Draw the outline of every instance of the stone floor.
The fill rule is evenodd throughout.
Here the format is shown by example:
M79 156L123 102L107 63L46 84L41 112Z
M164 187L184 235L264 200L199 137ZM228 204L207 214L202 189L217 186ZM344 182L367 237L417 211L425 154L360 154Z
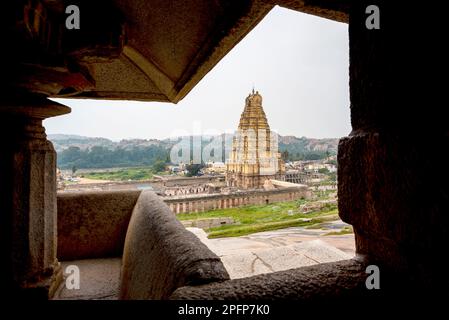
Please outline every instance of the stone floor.
M354 256L355 248L354 234L331 236L326 236L330 229L338 230L347 225L340 221L336 221L326 226L327 230L321 229L290 228L279 230L256 233L247 236L230 238L208 239L206 233L200 228L187 228L192 232L215 253L220 257L232 278L241 278L263 273L267 273L316 264L348 259ZM68 290L64 280L55 295L54 300L112 300L118 298L121 261L120 257L108 259L91 259L61 262L63 270L72 265L77 266L80 272L80 288ZM70 275L65 274L65 279Z
M121 262L121 258L110 258L108 259L90 259L71 261L66 261L61 263L63 271L67 270L67 267L72 266L78 266L80 273L80 282L79 289L67 289L66 281L69 274L64 273L64 280L56 293L54 299L57 300L114 300L118 298Z

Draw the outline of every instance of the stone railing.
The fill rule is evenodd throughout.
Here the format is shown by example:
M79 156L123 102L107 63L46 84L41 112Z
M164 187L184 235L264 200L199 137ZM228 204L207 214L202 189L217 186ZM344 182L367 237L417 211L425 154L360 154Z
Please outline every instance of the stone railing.
M58 257L60 261L68 260L122 256L120 299L167 299L177 288L227 280L229 276L220 259L211 251L192 233L185 229L161 198L150 191L110 191L106 192L62 193L58 196Z
M58 195L58 259L65 260L122 256L122 261L120 295L122 299L291 299L307 301L325 299L355 298L367 294L365 285L366 275L363 263L355 259L294 269L240 279L231 280L219 257L211 251L192 233L185 229L162 199L150 191L115 191L108 192L70 193Z
M152 192L144 191L140 196L132 215L129 225L124 248L122 267L120 299L167 299L177 288L188 285L196 285L219 281L229 280L229 276L220 259L211 251L192 233L184 227L161 199Z
M58 247L57 254L60 261L93 258L117 257L122 255L125 238L130 218L141 191L110 191L106 192L97 191L93 192L61 193L57 196L58 216Z
M305 305L312 303L346 301L352 303L356 300L374 296L378 293L366 289L365 283L367 276L364 263L355 259L334 262L263 274L250 277L219 282L198 286L187 286L179 288L171 295L169 299L180 300L273 300L294 300Z

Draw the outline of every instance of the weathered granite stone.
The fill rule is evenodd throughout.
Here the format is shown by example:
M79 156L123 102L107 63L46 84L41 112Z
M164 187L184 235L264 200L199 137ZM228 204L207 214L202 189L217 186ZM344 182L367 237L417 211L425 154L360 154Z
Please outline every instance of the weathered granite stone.
M342 140L339 146L339 214L344 221L353 225L356 237L357 252L368 256L370 260L381 264L390 269L409 273L413 277L418 277L429 286L431 281L436 285L449 284L448 280L434 273L440 263L434 258L447 251L449 216L448 186L446 183L448 174L444 172L437 175L428 173L433 164L433 160L427 157L427 150L449 149L449 139L436 138L432 141L403 135L402 134L374 133L358 134Z
M380 11L380 30L368 30L365 25L365 9L371 1L358 1L352 3L349 26L350 48L350 89L352 133L340 141L338 155L338 191L339 213L344 221L353 225L356 238L357 252L366 256L367 261L381 265L383 272L400 273L411 280L415 287L448 287L449 279L439 274L441 252L446 252L449 241L449 172L441 168L443 163L441 155L449 149L448 131L449 127L445 109L436 97L447 89L441 89L441 81L431 73L441 69L442 55L442 43L429 37L442 21L430 6L403 5L392 1L376 1ZM407 17L420 15L420 35L407 31Z
M184 227L176 218L163 201L152 192L143 190L138 200L133 212L126 236L122 266L120 298L125 299L167 299L173 291L180 287L188 285L197 285L217 281L228 280L229 276L218 256L213 253L194 235L188 231Z
M132 190L128 191L96 191L77 193L62 193L58 194L58 258L63 261L69 260L93 258L116 257L121 256L125 240L126 233L131 215L141 191L137 190Z
M64 272L64 281L60 286L56 292L52 300L117 300L120 279L121 259L119 258L102 258L98 259L87 259L68 261L62 261L61 266ZM65 272L69 266L74 266L78 267L80 276L79 289L68 289L66 285L67 279L70 282L69 276L71 276L73 271L69 272Z
M1 144L0 171L0 237L0 250L5 257L6 263L2 263L0 277L13 295L18 294L24 296L46 298L52 295L61 277L59 264L56 258L56 154L52 144L46 138L45 130L42 125L42 119L70 112L70 108L50 101L40 96L17 96L15 97L5 97L0 106L0 134L3 138Z
M251 277L226 281L219 283L215 283L198 286L187 286L177 289L170 297L170 299L209 300L217 299L224 300L274 300L278 299L299 300L310 302L321 299L335 299L343 297L354 297L358 295L365 295L369 293L365 286L366 274L363 264L355 260L346 260L338 262L329 263L259 275Z

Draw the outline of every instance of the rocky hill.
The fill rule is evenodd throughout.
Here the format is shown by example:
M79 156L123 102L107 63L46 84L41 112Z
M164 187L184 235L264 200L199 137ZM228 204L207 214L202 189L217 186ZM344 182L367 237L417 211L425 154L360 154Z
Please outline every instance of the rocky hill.
M154 139L127 139L116 142L102 137L87 137L74 135L54 134L47 136L53 143L58 154L58 165L62 168L70 168L73 166L80 168L98 168L128 166L144 166L151 165L156 161L167 161L171 147L177 142L169 139L160 140ZM279 146L279 151L283 153L284 158L288 160L312 160L321 159L327 156L337 154L338 139L317 139L304 137L286 136L278 136ZM209 139L204 139L203 146L208 144Z

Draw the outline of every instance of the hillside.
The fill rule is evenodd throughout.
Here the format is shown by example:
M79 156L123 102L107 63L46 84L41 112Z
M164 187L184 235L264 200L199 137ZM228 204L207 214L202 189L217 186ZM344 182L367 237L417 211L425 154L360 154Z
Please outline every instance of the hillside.
M324 158L328 154L333 155L337 153L339 139L334 138L320 139L301 137L300 138L293 136L278 136L279 146L279 152L287 152L287 155L284 154L284 157L290 160L312 160Z
M49 134L48 138L53 144L57 153L59 153L70 147L77 147L81 149L81 150L85 150L90 148L94 146L100 146L113 149L116 147L116 143L108 139L99 137L87 137L75 135L55 134Z
M168 162L169 158L170 150L176 142L168 139L161 140L153 139L128 139L117 142L101 137L88 137L72 135L55 134L47 136L53 143L58 155L58 167L65 169L71 168L74 166L78 168L100 168L150 166L159 161ZM318 139L302 137L286 136L278 136L279 142L279 151L283 153L284 158L288 160L310 160L321 159L329 155L337 154L338 139ZM209 143L209 139L203 139L202 148Z

